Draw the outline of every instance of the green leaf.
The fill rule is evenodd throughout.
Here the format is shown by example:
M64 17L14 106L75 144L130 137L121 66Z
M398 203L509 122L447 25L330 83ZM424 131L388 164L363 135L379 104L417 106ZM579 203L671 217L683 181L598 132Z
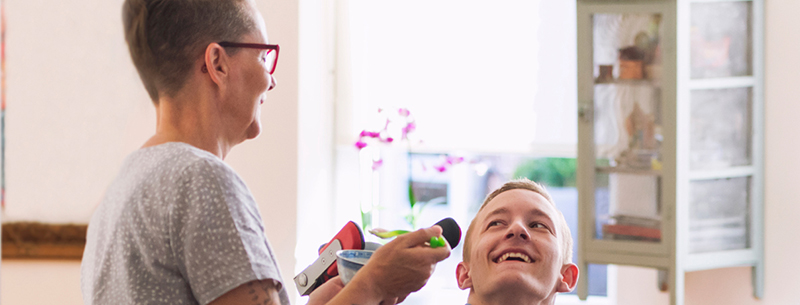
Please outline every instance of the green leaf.
M412 184L409 180L408 188L408 192L409 202L412 209L416 204L416 200Z
M514 173L514 177L524 177L551 187L566 187L575 186L576 182L576 161L572 158L540 158L536 159L529 159L518 166Z

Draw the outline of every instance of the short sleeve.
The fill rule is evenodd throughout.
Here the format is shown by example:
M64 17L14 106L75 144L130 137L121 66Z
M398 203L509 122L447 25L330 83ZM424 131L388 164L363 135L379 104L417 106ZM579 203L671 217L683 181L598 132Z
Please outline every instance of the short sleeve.
M288 296L283 286L277 263L267 241L258 209L249 191L240 178L224 163L211 160L201 160L187 167L181 175L180 190L169 213L170 238L171 248L182 275L186 278L192 292L200 304L207 304L227 292L241 285L254 280L274 279L279 284L282 303L288 305Z

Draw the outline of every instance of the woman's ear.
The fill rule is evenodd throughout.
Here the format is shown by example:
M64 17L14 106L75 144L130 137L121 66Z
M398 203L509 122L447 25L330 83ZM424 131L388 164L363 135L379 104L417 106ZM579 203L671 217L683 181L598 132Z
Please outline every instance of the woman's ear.
M571 292L575 287L579 277L579 268L574 264L570 263L563 266L561 272L561 278L558 284L557 288L557 292L563 293L566 292Z
M460 289L464 290L472 288L472 283L471 278L469 274L469 268L466 263L462 261L457 266L456 273L458 285Z
M204 65L202 69L202 73L208 73L212 81L221 87L224 87L228 76L230 72L230 68L229 64L228 55L223 47L216 43L210 43L207 47L204 54Z

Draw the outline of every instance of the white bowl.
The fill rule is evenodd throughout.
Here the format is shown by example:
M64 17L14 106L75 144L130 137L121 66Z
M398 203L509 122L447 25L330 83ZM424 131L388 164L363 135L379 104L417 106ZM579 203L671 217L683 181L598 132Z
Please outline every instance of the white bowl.
M342 282L346 285L355 275L359 269L365 265L374 252L373 250L341 250L336 252L337 258L337 268Z

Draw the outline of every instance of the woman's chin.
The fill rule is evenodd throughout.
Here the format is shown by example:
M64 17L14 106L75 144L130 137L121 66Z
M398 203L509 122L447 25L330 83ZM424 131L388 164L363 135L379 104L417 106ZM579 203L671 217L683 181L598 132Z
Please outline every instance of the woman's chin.
M249 140L257 138L260 135L261 131L261 126L260 121L254 121L248 128L246 131L246 139Z

